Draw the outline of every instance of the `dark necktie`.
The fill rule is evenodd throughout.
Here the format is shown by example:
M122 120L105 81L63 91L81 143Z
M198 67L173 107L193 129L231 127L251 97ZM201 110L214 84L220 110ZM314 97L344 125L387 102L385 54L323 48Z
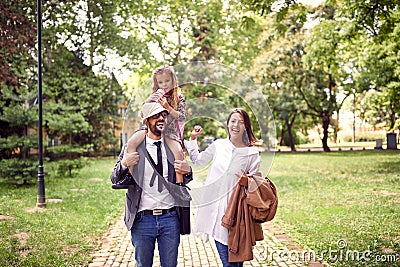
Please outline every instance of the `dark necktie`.
M157 146L157 159L156 170L158 174L158 191L161 192L162 190L162 181L161 183L160 179L163 179L163 173L162 158L161 145L161 141L157 141L153 143Z
M157 162L156 169L158 173L162 176L163 176L163 171L162 160L161 143L161 141L157 141L153 143L157 146Z

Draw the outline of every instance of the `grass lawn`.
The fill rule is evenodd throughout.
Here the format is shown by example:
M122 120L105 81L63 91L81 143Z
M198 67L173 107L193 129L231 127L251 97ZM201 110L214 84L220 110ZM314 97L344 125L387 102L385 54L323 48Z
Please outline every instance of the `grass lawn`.
M400 266L400 152L396 151L361 151L355 152L310 153L276 153L272 168L269 176L277 185L279 196L279 206L274 222L279 225L303 247L308 248L320 253L333 251L331 259L337 258L347 262L335 263L341 266L359 266L365 264L365 266ZM368 250L371 251L370 260L364 261L350 261L358 256L368 256ZM387 260L379 263L376 257ZM330 257L324 257L329 263ZM396 262L393 261L396 256Z
M77 177L69 178L45 175L45 189L47 204L46 209L35 209L37 193L37 185L17 188L0 184L0 266L86 266L90 260L90 253L102 242L99 238L123 211L124 190L112 190L109 176L113 167L114 159L102 159L95 161L91 160L87 166L82 170Z
M361 142L342 142L338 143L328 142L328 146L331 148L352 148L350 147L356 148L360 148L364 147L367 148L372 149L376 146L376 142L370 142L365 141ZM296 148L314 148L312 147L322 148L322 143L314 144L310 144L304 144L296 145ZM386 149L386 142L383 143Z
M361 151L357 152L307 153L276 153L269 177L277 184L280 202L277 214L273 222L279 225L302 246L318 251L338 249L337 242L342 239L348 243L345 249L362 251L371 250L374 255L393 255L400 252L400 152L374 151ZM0 184L0 266L87 266L91 259L91 252L101 244L101 237L122 213L125 190L112 190L109 179L115 160L114 158L92 160L75 178L56 177L46 174L45 180L47 208L36 210L37 185L17 188ZM400 257L397 262L384 262L383 266L399 266ZM379 265L375 260L366 262L367 266ZM341 266L352 265L347 262ZM355 267L361 262L354 262Z

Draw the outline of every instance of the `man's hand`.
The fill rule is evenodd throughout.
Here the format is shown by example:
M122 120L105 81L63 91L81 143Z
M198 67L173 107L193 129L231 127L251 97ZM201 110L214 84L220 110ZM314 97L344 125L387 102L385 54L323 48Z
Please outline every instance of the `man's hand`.
M137 164L139 160L139 156L138 152L126 152L126 149L124 155L124 156L121 162L123 166L128 167L132 173L132 167Z
M177 158L174 162L174 166L175 172L184 175L182 174L186 174L190 172L190 167L187 161L185 160L177 160Z

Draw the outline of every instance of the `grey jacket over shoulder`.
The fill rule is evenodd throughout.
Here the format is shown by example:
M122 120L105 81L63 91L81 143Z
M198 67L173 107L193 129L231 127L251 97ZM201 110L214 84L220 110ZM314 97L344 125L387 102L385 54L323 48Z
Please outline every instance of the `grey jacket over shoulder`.
M128 168L124 168L121 163L124 156L125 144L122 148L121 152L115 165L112 173L110 177L112 183L115 184L126 176L132 176L135 183L127 189L125 205L125 211L124 218L125 224L128 230L131 230L133 224L139 207L142 191L142 186L145 167L146 156L145 143L144 141L138 146L137 151L139 154L139 159L138 163L134 166L133 170L133 174L130 173ZM173 164L175 159L173 154L167 145L164 145L167 156L168 166L168 182L175 184L176 179L175 170ZM184 184L186 184L192 180L192 172L184 175Z

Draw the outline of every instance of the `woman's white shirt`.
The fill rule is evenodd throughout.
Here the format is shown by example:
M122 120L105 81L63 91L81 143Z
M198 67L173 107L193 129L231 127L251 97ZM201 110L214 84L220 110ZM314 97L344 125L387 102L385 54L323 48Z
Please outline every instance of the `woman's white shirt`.
M228 244L228 229L221 225L221 220L228 205L229 199L238 179L235 174L241 174L243 169L246 173L253 174L259 171L261 160L257 147L235 147L228 138L225 139L218 139L208 146L207 150L200 152L198 151L197 140L185 141L185 146L189 154L192 163L196 165L204 165L211 162L203 190L202 197L198 204L198 210L193 231L196 236L203 234L207 242L210 235L216 240L226 245Z

